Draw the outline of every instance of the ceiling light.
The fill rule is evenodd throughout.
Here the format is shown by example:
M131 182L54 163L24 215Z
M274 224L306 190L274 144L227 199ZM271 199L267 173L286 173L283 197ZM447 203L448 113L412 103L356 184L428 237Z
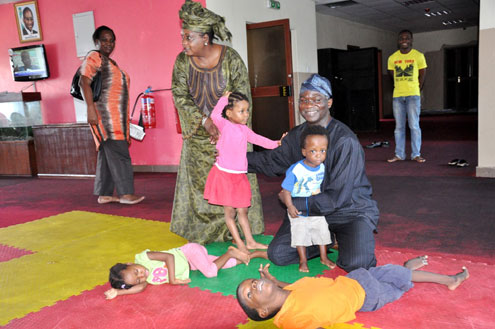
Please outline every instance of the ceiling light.
M461 18L459 19L449 20L441 22L443 23L441 24L446 25L459 24L465 22L465 20Z

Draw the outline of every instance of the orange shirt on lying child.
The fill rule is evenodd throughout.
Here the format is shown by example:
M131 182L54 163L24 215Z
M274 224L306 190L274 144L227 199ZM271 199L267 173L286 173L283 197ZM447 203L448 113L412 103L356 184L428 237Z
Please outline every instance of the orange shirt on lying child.
M312 329L338 323L346 322L355 319L355 312L361 308L365 299L365 291L357 281L343 276L340 276L335 279L321 277L319 278L305 277L284 288L291 291L281 309L274 318L274 322L278 327L286 329L305 328Z

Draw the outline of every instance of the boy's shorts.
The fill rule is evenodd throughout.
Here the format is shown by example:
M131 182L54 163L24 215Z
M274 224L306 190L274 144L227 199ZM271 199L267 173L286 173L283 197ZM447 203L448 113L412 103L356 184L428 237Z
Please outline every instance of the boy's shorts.
M326 220L324 216L306 216L308 217L301 216L294 218L288 215L291 225L291 247L319 245L329 245L331 242L330 232Z

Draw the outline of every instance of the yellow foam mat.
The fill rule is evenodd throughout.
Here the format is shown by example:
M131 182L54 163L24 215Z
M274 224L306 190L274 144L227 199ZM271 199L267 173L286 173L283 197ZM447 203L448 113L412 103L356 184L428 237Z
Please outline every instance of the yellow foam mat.
M250 320L247 324L241 324L236 327L242 329L278 329L278 327L273 324L273 318L268 320L259 322ZM369 328L365 327L360 323L341 323L323 327L325 329L381 329L373 326Z
M73 296L107 282L109 268L117 262L133 262L135 254L145 249L164 250L180 246L186 243L186 240L170 232L169 223L80 211L74 211L0 229L0 243L22 249L30 250L34 253L0 263L0 325L4 325L9 321Z

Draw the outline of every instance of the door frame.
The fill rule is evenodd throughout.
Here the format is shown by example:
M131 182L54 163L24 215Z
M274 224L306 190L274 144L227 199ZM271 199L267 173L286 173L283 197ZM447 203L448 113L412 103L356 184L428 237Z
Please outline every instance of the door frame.
M282 20L267 21L258 23L246 24L246 30L249 30L277 26L283 26L284 30L285 55L286 61L286 86L290 86L293 94L293 85L292 48L291 43L290 26L289 19L280 19ZM258 97L280 96L280 86L276 86L252 87L251 92L253 98ZM290 95L288 98L289 129L292 129L295 125L294 100L294 96Z

